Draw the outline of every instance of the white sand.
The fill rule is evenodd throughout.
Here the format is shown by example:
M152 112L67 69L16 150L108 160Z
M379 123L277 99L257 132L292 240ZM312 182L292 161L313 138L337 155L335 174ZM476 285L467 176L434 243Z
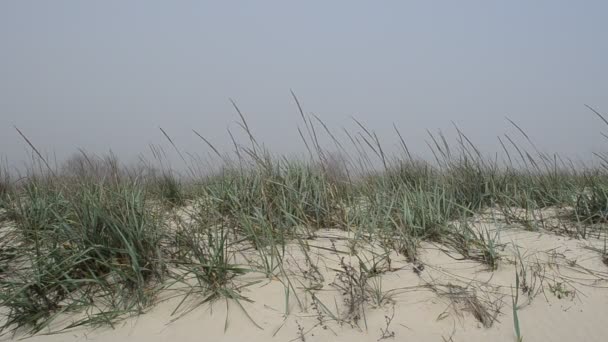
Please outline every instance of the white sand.
M321 309L315 310L311 296L303 291L303 286L313 284L296 265L310 271L306 266L299 246L295 244L289 247L285 263L289 278L297 289L301 307L293 294L289 298L289 311L286 315L285 276L269 279L262 275L252 274L237 279L236 286L255 280L260 282L242 289L241 294L253 302L240 301L246 311L261 328L256 327L235 301L220 299L211 304L205 304L173 322L171 314L181 298L159 302L146 313L119 323L115 328L79 329L59 334L33 336L30 341L77 341L82 340L106 342L128 341L328 341L378 341L382 336L382 329L387 329L386 316L393 316L385 335L387 341L515 341L512 306L512 295L515 284L515 250L513 246L517 245L528 266L528 282L532 281L532 269L544 270L536 279L538 292L528 305L528 295L520 293L518 314L524 341L606 341L608 334L608 267L602 263L599 253L584 247L591 245L602 248L604 242L593 238L579 240L544 232L531 232L511 227L500 230L500 241L506 244L497 270L490 272L486 266L470 260L454 260L458 253L445 254L443 246L424 242L420 248L420 257L425 269L418 275L402 256L392 253L391 270L369 280L368 284L381 282L382 293L389 299L378 307L369 299L361 311L358 323L337 322ZM324 229L314 240L308 240L311 255L324 279L314 293L332 314L342 319L347 319L345 298L332 283L336 280L339 257L331 251L332 241L348 262L358 269L358 260L349 253L349 240L354 234ZM487 328L475 317L466 301L475 299L484 305L491 315L493 308L500 309L492 326ZM382 250L360 240L358 251L361 258L370 257L370 250L382 255ZM440 291L456 291L464 288L472 296L455 302ZM499 226L481 222L480 226L495 231ZM553 292L559 285L563 291ZM435 286L435 292L428 284Z

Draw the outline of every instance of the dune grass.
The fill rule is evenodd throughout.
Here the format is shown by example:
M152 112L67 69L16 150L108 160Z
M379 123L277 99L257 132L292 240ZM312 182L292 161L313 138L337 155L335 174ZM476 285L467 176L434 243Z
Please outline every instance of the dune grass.
M5 327L26 326L34 333L44 328L57 313L75 310L94 303L100 311L96 315L110 315L114 312L141 312L152 300L154 283L161 281L165 272L164 260L160 246L164 234L160 218L152 214L146 206L143 192L134 184L91 184L87 183L69 184L49 183L33 180L27 184L8 210L13 211L15 245L11 246L19 251L20 257L13 261L20 268L0 279L2 303L8 308L8 318Z
M418 246L421 241L433 241L448 247L464 258L475 260L495 270L501 260L496 232L480 231L468 224L468 218L489 208L496 208L508 219L525 222L534 229L534 216L516 216L513 207L532 213L542 208L563 207L569 213L563 217L578 228L572 233L582 238L608 218L608 169L601 165L597 167L576 167L560 158L518 146L506 135L503 160L485 157L459 129L457 141L449 144L443 135L431 136L434 161L414 159L397 129L403 153L388 156L376 135L357 121L360 132L346 133L355 154L350 153L320 119L300 113L305 127L298 131L311 159L294 160L273 156L257 141L241 113L242 126L249 139L246 145L235 144L235 157L223 155L207 140L200 136L223 163L222 168L202 177L182 177L164 166L162 172L128 170L113 157L97 158L82 152L60 168L53 169L35 149L40 162L15 184L5 171L0 171L0 207L5 225L10 225L0 246L0 304L4 317L0 330L36 333L50 326L59 315L70 312L84 317L59 330L81 325L112 324L117 317L144 312L170 284L183 284L183 298L175 312L186 312L217 298L246 301L234 280L247 273L258 273L270 278L283 276L287 301L297 291L283 270L286 243L296 241L306 247L305 240L314 238L318 229L333 228L352 232L356 238L373 237L388 251L395 251L418 268ZM368 272L355 272L346 266L344 272L359 282L349 314L357 317L363 296L369 296ZM323 131L340 153L332 153L318 142ZM246 263L236 264L236 256L246 247L255 251ZM186 218L175 219L182 207L190 210ZM376 302L382 302L382 292L371 292Z

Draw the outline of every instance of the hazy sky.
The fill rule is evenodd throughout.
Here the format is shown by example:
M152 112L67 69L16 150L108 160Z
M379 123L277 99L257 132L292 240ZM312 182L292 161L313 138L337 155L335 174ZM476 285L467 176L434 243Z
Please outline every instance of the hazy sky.
M608 147L599 132L608 130L583 104L594 106L603 113L608 113L608 1L213 1L5 1L0 1L0 155L16 163L24 158L28 150L12 126L16 125L45 152L65 156L79 147L96 153L112 150L127 159L147 150L148 143L166 143L157 127L162 126L184 151L206 153L206 147L190 130L195 129L226 150L230 147L226 128L236 129L237 116L228 99L233 98L245 113L256 136L275 151L288 153L304 149L295 129L301 123L289 91L294 89L307 112L314 112L332 128L353 127L351 115L368 124L388 146L396 142L392 126L395 122L413 150L424 153L427 128L449 130L453 120L484 150L498 149L496 135L515 132L503 117L508 116L526 129L544 149L583 156Z

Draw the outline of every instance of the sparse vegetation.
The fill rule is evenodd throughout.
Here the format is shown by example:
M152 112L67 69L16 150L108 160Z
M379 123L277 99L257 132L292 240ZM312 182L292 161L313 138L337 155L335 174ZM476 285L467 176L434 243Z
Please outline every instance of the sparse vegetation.
M388 155L375 134L357 121L357 133L346 132L355 155L318 119L301 114L305 128L299 132L311 160L291 160L272 156L255 138L241 112L242 125L249 140L246 146L235 143L236 159L222 154L206 138L200 137L222 162L222 168L200 177L181 176L161 164L162 175L152 170L135 172L121 165L115 157L98 158L83 153L54 169L19 130L40 160L15 184L3 167L0 172L0 220L6 221L0 251L0 304L3 308L2 332L25 328L28 333L37 333L48 327L58 316L75 312L87 316L61 329L84 325L112 324L120 316L140 313L155 303L160 292L178 289L183 297L174 313L185 314L200 305L221 298L238 302L250 300L240 292L253 281L238 281L249 274L262 275L268 281L279 280L285 289L286 316L294 297L302 309L306 306L285 267L291 242L300 247L305 263L299 266L305 281L298 280L311 300L319 325L325 329L329 320L355 325L366 321L366 305L379 307L392 302L391 293L383 290L382 275L391 270L395 254L403 258L420 277L425 267L419 254L422 241L437 244L452 258L473 260L495 271L504 260L499 230L492 230L474 222L475 217L488 210L501 214L505 222L533 230L547 227L538 211L555 206L569 213L559 218L576 228L574 235L583 238L604 232L608 209L608 168L578 166L537 151L530 152L506 135L503 160L485 157L458 128L456 143L448 143L444 135L430 136L435 162L414 159L397 129L403 154ZM342 293L344 308L329 309L315 293L324 286L324 280L311 256L308 242L326 227L351 233L350 256L357 264L351 265L341 253L333 287ZM429 287L461 309L468 310L485 327L491 327L500 311L499 302L482 298L471 288L453 284L434 284ZM542 267L528 267L518 253L513 311L517 336L521 340L517 314L520 291L531 299L542 289ZM319 140L323 131L340 152L324 150ZM558 297L570 296L563 283L557 282L549 288ZM384 253L366 254L361 242L380 245ZM393 338L396 334L388 328L394 316L387 316L381 339ZM298 322L298 338L305 340L305 332ZM183 157L168 135L162 131L178 153Z

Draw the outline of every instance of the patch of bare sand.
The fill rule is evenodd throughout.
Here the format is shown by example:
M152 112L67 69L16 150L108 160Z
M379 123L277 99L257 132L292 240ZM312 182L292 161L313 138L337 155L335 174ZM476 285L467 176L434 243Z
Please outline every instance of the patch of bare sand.
M241 341L366 341L389 340L438 341L515 341L512 301L515 290L515 273L519 273L520 280L518 312L522 335L526 341L553 341L562 340L605 341L608 331L605 319L608 309L608 269L597 252L587 247L601 247L604 241L592 239L579 240L544 232L533 232L515 228L503 229L501 225L481 220L475 225L497 234L502 245L498 270L491 271L484 265L465 259L447 247L425 242L419 248L421 267L406 262L404 257L385 250L375 243L342 231L330 230L319 231L314 239L306 240L308 258L303 254L302 244L290 243L284 257L284 270L277 269L274 277L253 273L239 278L236 285L255 283L241 289L241 294L251 301L220 300L203 305L174 321L173 311L180 301L179 297L161 301L146 313L134 318L125 319L114 328L84 328L54 335L33 336L30 341L74 341L85 340L105 342L125 341ZM236 260L255 259L256 252L251 250Z

